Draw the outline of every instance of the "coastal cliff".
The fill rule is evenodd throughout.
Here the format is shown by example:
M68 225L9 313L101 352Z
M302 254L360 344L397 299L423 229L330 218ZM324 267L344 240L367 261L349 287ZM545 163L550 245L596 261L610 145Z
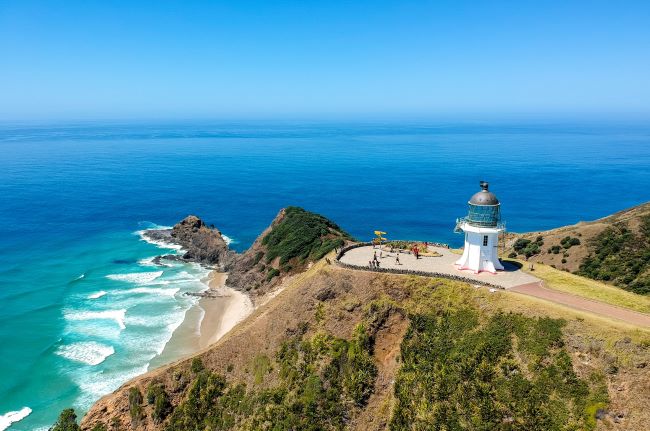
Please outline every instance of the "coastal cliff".
M330 264L334 248L351 239L334 223L297 207L284 209L248 250L241 254L220 254L217 261L236 274L232 285L256 295L271 290L278 292L216 343L193 356L144 374L99 400L84 417L80 428L87 430L297 429L334 430L475 429L479 424L487 429L586 429L643 430L650 419L646 406L650 399L646 378L650 355L647 332L526 297L492 292L460 282L436 278L355 271ZM201 227L195 222L184 225L191 238Z

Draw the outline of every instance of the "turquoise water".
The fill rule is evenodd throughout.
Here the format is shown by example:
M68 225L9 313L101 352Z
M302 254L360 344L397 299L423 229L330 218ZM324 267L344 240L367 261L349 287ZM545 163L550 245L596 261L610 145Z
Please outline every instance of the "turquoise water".
M169 249L143 241L137 231L160 225L171 225L191 212L218 226L240 251L246 248L284 205L299 205L332 218L358 238L369 238L375 228L387 231L389 238L430 240L460 245L462 239L452 233L455 219L465 214L467 198L478 189L478 180L486 179L501 201L508 228L514 231L540 230L600 217L650 199L650 126L641 124L612 125L562 124L385 124L381 125L319 124L259 124L85 125L48 127L0 126L0 347L0 430L9 420L7 414L28 407L32 413L12 425L11 430L32 430L50 425L62 408L72 405L82 412L100 396L147 369L148 364L158 355L194 299L182 293L204 289L205 270L193 265L152 266L148 259Z
M196 298L182 295L186 292L198 292L206 287L200 281L208 272L196 266L179 264L172 267L152 266L149 259L157 254L176 251L146 243L134 232L116 232L74 239L69 243L62 241L46 242L39 247L37 262L14 265L2 272L3 286L2 341L4 346L0 361L3 378L0 383L4 412L26 406L34 410L27 419L14 425L16 429L30 429L51 423L53 417L52 404L58 409L67 403L83 412L100 396L117 388L120 383L146 371L150 361L160 353L174 330Z

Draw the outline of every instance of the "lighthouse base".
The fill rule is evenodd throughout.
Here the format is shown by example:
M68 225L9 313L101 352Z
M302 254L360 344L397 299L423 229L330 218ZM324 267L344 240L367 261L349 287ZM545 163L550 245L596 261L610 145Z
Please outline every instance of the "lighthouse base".
M460 227L465 233L465 244L462 256L455 263L459 270L470 270L476 273L485 272L496 273L500 270L505 270L498 257L497 249L499 229L482 228L466 225Z

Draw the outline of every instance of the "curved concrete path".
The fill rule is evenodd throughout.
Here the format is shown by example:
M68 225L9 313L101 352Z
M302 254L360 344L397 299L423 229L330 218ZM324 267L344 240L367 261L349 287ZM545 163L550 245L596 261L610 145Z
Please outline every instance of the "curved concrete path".
M618 319L637 326L646 327L650 327L650 315L628 309L562 292L545 287L542 281L520 285L510 288L509 291L527 295L539 298L563 305L578 310L590 312L604 317Z

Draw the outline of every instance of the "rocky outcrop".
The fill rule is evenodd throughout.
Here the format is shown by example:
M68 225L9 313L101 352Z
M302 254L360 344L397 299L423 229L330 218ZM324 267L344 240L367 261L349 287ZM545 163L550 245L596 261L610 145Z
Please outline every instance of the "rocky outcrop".
M153 260L155 264L164 265L163 260L179 260L188 261L211 265L223 266L225 263L234 253L229 250L227 244L219 230L213 227L208 227L201 219L191 214L170 229L164 229L148 230L144 232L144 236L148 239L155 242L166 243L180 245L184 251L183 255L169 255L159 256Z
M187 251L183 256L184 259L207 264L223 264L229 253L228 246L219 230L215 228L206 226L204 222L196 216L190 215L174 226L171 231L171 237Z

